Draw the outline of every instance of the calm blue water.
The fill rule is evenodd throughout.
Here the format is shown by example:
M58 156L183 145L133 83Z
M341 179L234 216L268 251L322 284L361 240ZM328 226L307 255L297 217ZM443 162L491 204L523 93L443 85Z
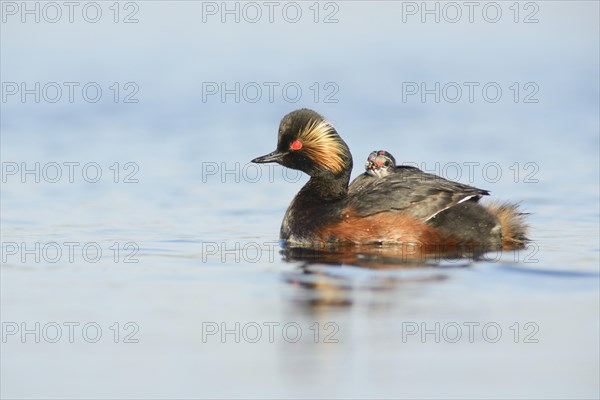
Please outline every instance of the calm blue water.
M597 2L507 2L478 4L470 21L468 6L427 2L439 15L423 13L422 2L383 2L277 3L272 11L263 3L226 3L233 14L223 13L223 3L144 1L79 3L69 23L69 10L28 1L32 14L23 14L22 3L2 2L1 37L1 242L2 398L302 398L306 397L433 398L599 398L599 379L599 27ZM353 151L356 176L370 151L384 147L400 161L491 191L494 199L519 201L529 215L532 243L526 250L487 255L479 259L444 259L408 264L381 254L360 254L336 264L298 261L294 255L279 253L278 230L286 207L308 177L274 166L253 166L248 160L274 150L280 116L298 107L312 107L329 118Z

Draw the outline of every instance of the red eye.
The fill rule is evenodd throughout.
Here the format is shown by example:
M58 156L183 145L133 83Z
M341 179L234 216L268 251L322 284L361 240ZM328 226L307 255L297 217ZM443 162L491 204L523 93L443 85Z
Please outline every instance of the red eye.
M296 151L301 149L303 145L302 144L300 141L296 140L291 145L291 149Z

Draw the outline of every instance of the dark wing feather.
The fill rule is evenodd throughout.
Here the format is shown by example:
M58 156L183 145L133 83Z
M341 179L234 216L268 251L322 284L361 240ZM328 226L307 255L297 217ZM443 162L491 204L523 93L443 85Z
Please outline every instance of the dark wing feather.
M350 184L348 188L350 194L351 193L361 190L366 184L372 180L377 179L376 177L371 176L366 173L363 173L355 178Z
M356 210L358 216L366 216L386 211L396 211L406 213L422 221L426 221L442 211L469 199L477 200L483 195L488 195L488 191L448 180L432 174L425 173L416 167L396 167L395 173L379 178L365 179L351 185L357 185L349 192L348 205Z
M373 183L373 181L382 178L372 176L365 172L354 179L349 185L348 189L349 193L353 193L362 190L365 185ZM399 166L395 168L395 172L408 171L417 171L422 172L421 170L415 167L409 166ZM394 157L390 155L390 157Z

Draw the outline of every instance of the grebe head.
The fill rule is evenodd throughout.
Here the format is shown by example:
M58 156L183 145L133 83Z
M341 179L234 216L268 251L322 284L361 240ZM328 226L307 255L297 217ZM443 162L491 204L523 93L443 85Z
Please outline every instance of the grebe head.
M338 134L331 124L316 112L308 109L299 109L284 116L279 125L277 149L271 153L261 157L256 158L251 162L258 163L264 163L275 162L289 168L300 170L311 176L326 176L331 175L337 177L351 174L352 160L348 147Z
M388 152L384 150L380 150L378 151L374 151L369 154L367 161L365 164L366 173L371 176L375 177L380 178L389 174L393 171L396 166L396 162L394 157Z

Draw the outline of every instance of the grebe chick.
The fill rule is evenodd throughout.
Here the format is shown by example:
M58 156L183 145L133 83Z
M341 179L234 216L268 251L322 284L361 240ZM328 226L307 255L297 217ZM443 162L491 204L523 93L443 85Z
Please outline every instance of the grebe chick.
M370 153L365 164L365 172L354 179L349 187L349 191L352 192L360 189L369 181L382 177L394 172L396 165L395 158L388 152L384 150L378 150Z
M396 162L394 157L388 152L384 150L377 150L379 151L374 151L369 154L367 161L365 164L366 173L373 177L379 178L387 175L393 172L396 167Z

